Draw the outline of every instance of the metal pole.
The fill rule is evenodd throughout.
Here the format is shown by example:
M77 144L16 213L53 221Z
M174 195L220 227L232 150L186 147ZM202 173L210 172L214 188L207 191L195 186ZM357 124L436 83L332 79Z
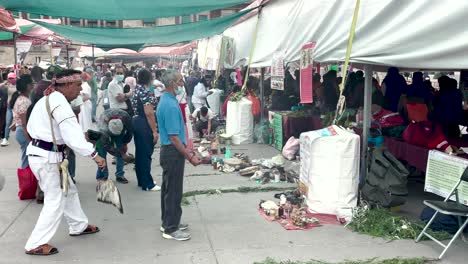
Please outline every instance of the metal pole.
M17 67L18 63L17 46L17 34L15 33L13 33L13 39L14 55L14 70L15 74L19 77L19 69Z
M361 171L360 175L361 179L361 185L367 177L367 165L368 145L368 141L369 131L371 123L371 115L372 93L372 65L365 65L364 69L365 75L364 99L363 122L362 146L361 157Z
M260 94L261 110L261 122L265 121L264 120L264 111L265 107L264 90L264 85L265 69L263 66L261 69L260 83L259 81Z
M50 43L50 59L51 65L54 65L55 64L53 54L53 43Z
M66 45L66 49L67 61L67 68L70 69L70 64L69 49L69 45Z
M92 66L94 66L95 62L95 58L94 45L92 45Z

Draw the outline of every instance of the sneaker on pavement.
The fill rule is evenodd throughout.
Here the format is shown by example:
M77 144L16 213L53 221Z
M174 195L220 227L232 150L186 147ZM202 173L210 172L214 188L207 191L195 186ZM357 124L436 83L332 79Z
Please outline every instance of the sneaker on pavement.
M127 184L130 182L124 177L118 177L117 176L116 181L123 184Z
M9 144L9 142L5 137L1 142L0 144L2 147L10 145Z
M191 234L183 231L178 230L168 234L164 232L163 231L162 237L166 239L172 239L178 241L186 241L190 239L191 239Z
M155 185L152 189L148 189L145 191L149 191L156 192L161 190L161 187L157 185Z
M187 230L189 227L189 225L187 224L179 224L178 230L183 231ZM161 226L160 229L161 232L165 232L165 228Z

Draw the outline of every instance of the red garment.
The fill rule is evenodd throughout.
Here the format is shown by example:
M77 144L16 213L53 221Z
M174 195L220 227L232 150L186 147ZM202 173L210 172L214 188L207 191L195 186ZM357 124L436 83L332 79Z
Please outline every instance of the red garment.
M438 149L444 151L449 145L446 138L440 125L429 121L425 121L421 122L415 123L410 123L406 129L403 134L403 139L407 142L414 145L425 147L431 149Z
M374 114L373 115L373 119L379 123L380 123L382 128L392 127L402 125L404 124L404 120L402 116L397 113L394 113L388 110L382 108L378 113Z
M188 104L184 103L186 104L179 103L180 108L182 113L182 116L185 124L187 122L186 117L186 111L185 113L186 105Z
M230 99L233 94L232 92L231 95L230 93L224 102L222 108L222 113L225 118L227 115L227 106Z

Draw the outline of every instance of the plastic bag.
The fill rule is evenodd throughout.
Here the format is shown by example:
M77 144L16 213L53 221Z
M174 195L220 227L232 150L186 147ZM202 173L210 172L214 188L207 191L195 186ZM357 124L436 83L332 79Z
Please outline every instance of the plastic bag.
M291 160L295 159L295 157L299 150L300 144L300 140L293 137L290 137L289 139L283 148L282 154L286 159Z
M24 169L18 169L17 172L19 187L18 197L21 200L35 199L38 183L36 178L32 172L29 166Z
M254 129L254 142L258 143L259 144L269 144L269 137L270 131L269 126L270 126L268 121L264 121L256 125Z
M261 113L261 104L260 100L256 97L248 93L247 97L252 103L252 113L255 119L257 119L260 117Z

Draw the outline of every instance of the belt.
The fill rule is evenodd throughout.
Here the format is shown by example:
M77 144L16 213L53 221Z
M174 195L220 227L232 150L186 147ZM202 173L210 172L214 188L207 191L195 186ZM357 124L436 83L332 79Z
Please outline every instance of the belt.
M51 142L49 142L37 139L32 139L31 144L32 142L32 145L47 151L55 151L54 148L54 144ZM57 145L58 150L56 151L60 152L63 152L65 149L66 145Z

